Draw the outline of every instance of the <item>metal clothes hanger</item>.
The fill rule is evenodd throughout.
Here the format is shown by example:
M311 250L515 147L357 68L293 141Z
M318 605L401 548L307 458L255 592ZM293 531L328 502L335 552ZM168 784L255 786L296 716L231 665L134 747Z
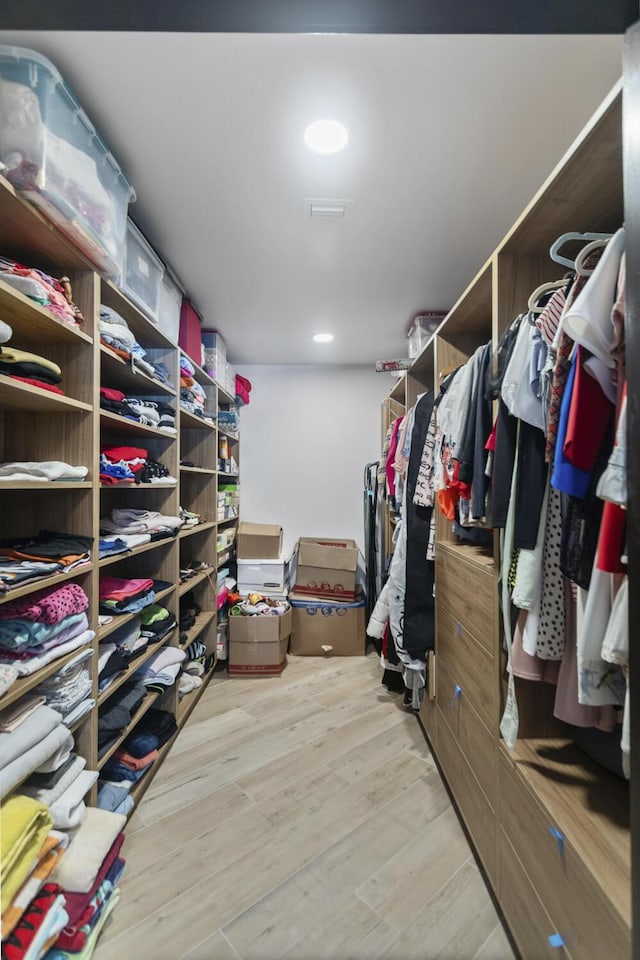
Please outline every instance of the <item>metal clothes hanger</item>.
M575 259L570 259L561 255L559 251L564 244L570 241L586 242L598 240L607 240L611 238L612 234L608 233L586 232L569 232L562 235L555 240L550 249L549 254L553 261L573 269L575 264Z

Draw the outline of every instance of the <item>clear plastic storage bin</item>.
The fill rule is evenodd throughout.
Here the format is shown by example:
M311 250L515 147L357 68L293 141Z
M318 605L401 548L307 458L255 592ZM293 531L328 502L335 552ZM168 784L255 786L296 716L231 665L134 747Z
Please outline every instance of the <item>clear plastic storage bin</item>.
M164 268L163 264L150 245L131 220L127 220L127 230L124 275L121 284L122 291L141 308L154 322L158 323L160 297Z
M203 328L202 333L202 342L205 350L216 350L221 355L223 359L226 359L226 344L221 334L216 330L207 328Z
M414 317L407 333L408 343L408 355L410 359L415 359L422 351L433 336L436 330L446 315L444 312L431 311Z
M181 307L184 293L171 271L165 267L160 288L158 316L157 321L159 329L176 344L178 339Z
M101 272L113 277L120 275L123 262L128 204L135 199L135 193L120 167L100 138L91 122L53 64L35 51L0 44L0 160L5 166L5 175L17 190L32 203L68 237Z

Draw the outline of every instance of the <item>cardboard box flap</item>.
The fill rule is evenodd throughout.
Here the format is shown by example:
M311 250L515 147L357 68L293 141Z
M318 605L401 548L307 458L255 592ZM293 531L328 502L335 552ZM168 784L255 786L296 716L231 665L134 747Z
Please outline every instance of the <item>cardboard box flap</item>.
M238 533L254 536L254 535L263 536L274 536L279 537L283 531L280 525L256 523L252 522L240 521Z
M357 569L359 552L356 542L350 539L312 538L300 538L299 542L297 562L299 567L303 566L324 569L353 571Z
M281 556L283 531L281 526L272 524L264 524L241 521L239 525L237 536L237 556L241 559L272 559L276 560Z

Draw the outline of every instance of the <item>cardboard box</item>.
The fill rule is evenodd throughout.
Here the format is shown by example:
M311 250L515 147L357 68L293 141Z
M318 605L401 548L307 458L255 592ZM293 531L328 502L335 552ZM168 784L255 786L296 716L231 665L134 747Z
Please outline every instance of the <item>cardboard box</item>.
M294 592L306 596L348 601L354 600L356 593L356 586L359 551L355 541L350 539L300 538L297 553Z
M282 527L277 525L241 522L238 529L237 544L237 556L241 559L279 559L282 551Z
M288 557L281 557L276 560L262 560L254 558L238 558L237 565L238 588L240 592L260 592L264 590L282 591L287 583L288 569Z
M280 675L286 666L286 652L292 628L292 611L289 610L281 616L229 616L229 674L233 676L261 676Z
M293 630L290 643L290 654L305 656L364 656L366 651L365 599L351 603L344 603L304 597L291 594L289 598L293 613Z

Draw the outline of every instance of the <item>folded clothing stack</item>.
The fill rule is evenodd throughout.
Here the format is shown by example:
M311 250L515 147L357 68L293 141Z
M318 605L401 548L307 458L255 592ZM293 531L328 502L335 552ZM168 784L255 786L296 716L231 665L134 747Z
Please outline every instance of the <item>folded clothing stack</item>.
M43 697L47 705L59 713L64 723L69 726L75 723L95 706L95 700L91 697L92 687L91 676L88 668L89 662L93 656L93 649L89 648L81 651L69 661L59 670L36 687L34 691L35 695Z
M18 538L0 541L0 594L14 587L59 573L74 570L90 561L94 538L43 530L36 536Z
M136 672L134 676L142 681L147 689L161 693L174 684L180 672L180 665L185 658L184 650L169 646L165 646L152 656Z
M207 397L203 388L195 379L195 369L192 363L186 355L180 354L180 404L183 409L198 416L213 425L215 420L205 412Z
M88 597L82 588L75 582L53 588L40 590L23 598L11 600L0 607L0 663L9 663L15 665L19 675L30 675L48 663L92 641L95 635L89 628L87 615Z
M113 309L101 304L99 324L101 343L118 356L125 360L130 361L134 369L136 368L162 383L166 384L170 383L168 369L164 363L157 363L148 359L146 352L136 340L125 319Z
M67 920L55 943L46 955L47 960L87 960L92 956L100 933L120 897L118 884L125 868L125 861L119 856L124 839L123 829L127 819L124 815L106 810L91 808L80 826L70 832L68 849L51 876L64 895Z
M88 468L84 466L74 466L61 461L21 461L17 462L0 463L0 482L76 482L85 480L88 473Z
M145 448L129 446L106 446L101 449L100 460L100 480L102 484L165 483L177 484L177 481L163 464L150 458L148 452Z
M72 300L70 283L68 278L64 277L59 280L35 268L26 267L13 260L0 256L0 280L42 306L49 312L64 322L75 325L81 323L84 319L81 313Z
M147 750L145 754L138 751L133 754L123 747L120 747L103 767L102 773L111 784L120 786L120 790L111 790L111 802L119 797L122 805L127 806L126 797L122 796L122 784L131 785L139 781L158 757L158 747ZM102 786L103 802L106 802L104 786Z
M132 579L117 577L101 576L99 586L100 611L107 614L136 613L155 601L155 597L157 592L170 586L168 582L142 578Z
M86 762L82 757L73 755L56 771L46 775L38 774L29 778L21 787L21 793L47 806L49 813L53 820L53 826L57 829L67 829L79 825L86 816L87 810L84 798L98 778L98 772L84 770Z
M167 637L177 625L175 617L165 608L157 604L150 604L137 616L111 634L108 641L100 644L98 665L100 693L106 689L119 675L128 670L131 664L151 645L159 642Z
M134 675L120 686L99 709L98 722L98 757L104 756L118 740L124 730L131 722L146 695L147 691L144 683Z
M134 397L126 396L122 391L112 388L101 387L100 392L100 404L101 408L145 425L168 430L175 430L175 409L169 404L163 401L146 397Z
M0 800L8 795L18 783L36 771L45 772L58 769L70 756L74 743L72 734L62 722L59 713L40 703L34 711L27 714L18 725L9 732L0 732Z
M109 517L101 518L100 527L102 532L115 534L119 537L139 535L149 535L151 540L162 539L161 534L175 535L184 522L181 518L141 509L114 509Z
M53 944L68 920L64 898L57 884L49 882L49 878L61 860L68 843L67 836L51 829L52 818L45 804L23 795L13 795L0 806L0 831L1 843L0 866L3 881L1 895L2 917L2 960L19 960L24 957L38 959Z
M0 349L0 373L18 381L23 382L64 396L64 392L58 385L62 380L62 371L58 364L43 356L19 349L13 346L2 345Z

